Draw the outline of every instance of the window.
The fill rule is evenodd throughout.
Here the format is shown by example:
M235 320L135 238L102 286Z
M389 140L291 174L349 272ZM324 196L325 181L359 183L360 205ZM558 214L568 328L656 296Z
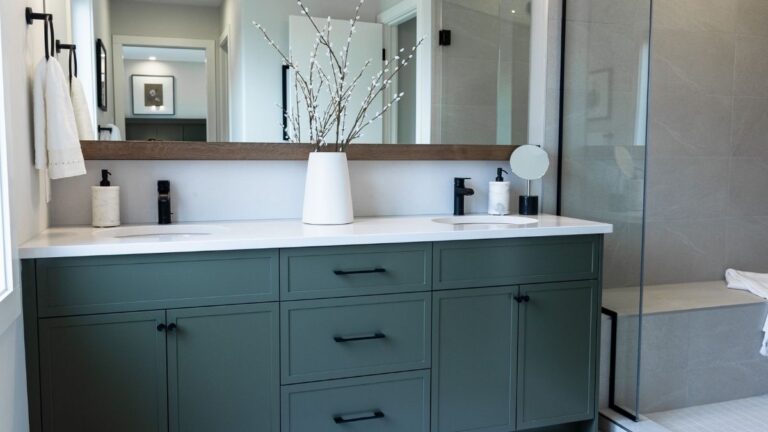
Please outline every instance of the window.
M10 241L11 240L9 218L9 196L7 151L6 120L4 86L2 58L2 47L0 44L0 333L3 329L2 322L6 319L12 319L16 317L15 308L12 304L18 301L17 295L12 295L14 286L13 281L13 271L12 267Z

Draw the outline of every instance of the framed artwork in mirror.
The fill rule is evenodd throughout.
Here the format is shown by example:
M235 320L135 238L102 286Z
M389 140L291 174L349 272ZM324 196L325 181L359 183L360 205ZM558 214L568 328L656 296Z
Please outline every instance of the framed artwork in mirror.
M97 106L103 111L108 111L107 87L108 85L107 70L107 53L105 45L101 39L96 39L96 51L97 59L96 63L97 95Z
M131 75L133 115L175 115L175 76L170 76Z

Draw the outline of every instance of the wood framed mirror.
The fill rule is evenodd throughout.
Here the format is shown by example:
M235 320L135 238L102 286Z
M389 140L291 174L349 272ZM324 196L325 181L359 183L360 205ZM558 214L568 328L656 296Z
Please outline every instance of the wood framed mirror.
M91 3L92 13L76 15L88 18L98 40L111 41L111 68L106 66L106 48L102 42L97 48L97 100L104 113L98 115L93 128L115 124L124 141L112 141L102 133L99 141L83 141L84 156L92 160L305 160L311 146L294 143L285 129L284 116L296 107L297 92L279 57L253 24L260 21L281 47L289 47L297 58L309 57L314 30L305 23L295 2L275 2L271 0L160 0L152 2L129 0L102 0ZM351 160L506 160L520 144L543 144L546 97L548 0L491 0L484 2L460 2L453 0L367 0L359 12L362 23L351 46L358 64L376 58L368 73L372 74L392 61L401 51L411 48L422 34L428 42L420 47L414 62L392 81L392 94L404 93L405 97L347 151ZM172 113L134 107L136 91L129 77L141 75L174 78L176 108ZM345 38L357 2L345 0L305 0L313 15L330 18ZM439 31L451 31L450 44L440 44ZM108 92L113 94L110 108L105 108ZM390 95L381 96L382 107Z

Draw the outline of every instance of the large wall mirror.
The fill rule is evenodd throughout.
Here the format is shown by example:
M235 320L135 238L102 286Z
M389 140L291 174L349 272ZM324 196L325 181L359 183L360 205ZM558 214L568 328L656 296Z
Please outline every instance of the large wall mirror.
M266 43L254 22L261 24L281 48L290 50L299 64L308 62L315 32L294 0L67 0L72 2L73 28L92 28L92 39L101 39L109 52L107 110L93 110L100 141L142 142L141 149L171 143L189 143L189 148L204 149L204 143L262 143L291 145L283 115L296 105L292 79L274 50ZM350 68L357 70L369 59L374 60L364 73L371 76L384 67L384 60L404 48L409 50L422 35L426 38L417 55L392 85L392 92L404 93L403 99L378 122L367 129L361 141L367 144L410 145L423 144L502 147L510 152L513 146L542 143L545 96L547 0L366 0L360 11L360 23L352 41ZM335 37L345 39L358 0L304 0L312 15L333 20ZM441 30L450 30L450 42L445 38L438 37ZM374 104L385 105L388 96L383 94ZM96 90L97 82L84 84Z

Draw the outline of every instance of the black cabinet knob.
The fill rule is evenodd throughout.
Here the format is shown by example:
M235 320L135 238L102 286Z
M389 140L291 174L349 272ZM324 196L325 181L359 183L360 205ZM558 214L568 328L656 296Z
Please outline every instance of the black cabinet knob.
M172 332L176 330L177 329L177 325L174 323L170 323L169 325L168 323L167 330L170 332Z
M166 328L167 328L165 324L161 323L162 324L158 324L157 329L157 331L162 332L166 330Z

